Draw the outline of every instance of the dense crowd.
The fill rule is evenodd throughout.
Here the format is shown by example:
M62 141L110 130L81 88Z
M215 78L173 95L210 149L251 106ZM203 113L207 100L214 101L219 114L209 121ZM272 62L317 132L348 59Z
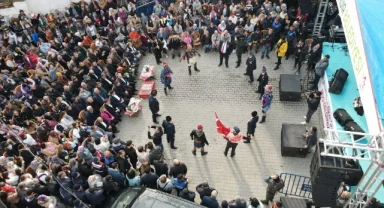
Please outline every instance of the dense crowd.
M308 35L306 24L308 14L302 14L299 8L288 7L283 1L258 0L225 2L194 1L156 2L151 15L136 14L135 1L119 0L92 0L89 4L83 1L73 3L63 11L55 10L47 14L26 14L22 10L17 17L0 17L0 71L0 100L1 114L0 139L1 143L0 172L0 198L7 207L63 207L67 205L76 207L99 206L112 194L129 187L144 186L169 193L176 192L177 196L195 202L195 192L188 188L187 166L175 158L170 169L163 157L164 147L161 140L165 128L155 126L153 135L148 128L148 137L154 141L135 148L132 141L123 141L114 135L119 132L117 125L130 110L129 101L137 94L136 83L140 59L148 53L153 53L159 65L167 57L187 59L190 68L193 64L197 72L196 63L189 63L200 46L206 52L222 51L224 43L236 51L239 67L243 52L261 50L261 59L270 57L270 51L277 50L278 61L275 70L281 63L281 58L293 56L299 69L306 59L310 68L314 68L321 55L321 44L324 39L322 33L312 41L307 41ZM201 204L208 207L239 207L259 208L259 200L252 198L248 201L240 198L220 203L215 199L219 192L205 182L195 188L201 199ZM267 193L267 200L272 200L280 180L274 176L267 180L271 191ZM262 92L267 83L257 89ZM278 208L282 204L277 202L273 206ZM195 134L200 135L197 127ZM228 50L228 56L233 50Z

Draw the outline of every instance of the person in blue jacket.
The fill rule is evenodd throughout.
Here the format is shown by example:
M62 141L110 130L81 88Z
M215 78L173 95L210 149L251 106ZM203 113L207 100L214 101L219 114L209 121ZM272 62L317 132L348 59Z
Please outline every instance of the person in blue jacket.
M164 85L164 91L166 96L167 94L167 88L172 89L174 88L172 87L171 86L172 80L172 76L173 72L172 71L169 67L167 62L164 61L163 64L164 67L162 71L161 72L160 78L163 85Z

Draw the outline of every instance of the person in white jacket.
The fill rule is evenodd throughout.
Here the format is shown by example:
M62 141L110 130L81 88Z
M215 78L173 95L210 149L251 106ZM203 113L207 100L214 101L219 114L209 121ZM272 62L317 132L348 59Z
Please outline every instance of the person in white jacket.
M99 139L95 139L95 143L94 144L95 149L102 153L106 151L110 148L110 144L107 136L104 136Z
M172 190L174 187L174 185L173 185L171 180L167 178L168 177L164 174L160 176L157 181L157 189L164 192L171 194Z

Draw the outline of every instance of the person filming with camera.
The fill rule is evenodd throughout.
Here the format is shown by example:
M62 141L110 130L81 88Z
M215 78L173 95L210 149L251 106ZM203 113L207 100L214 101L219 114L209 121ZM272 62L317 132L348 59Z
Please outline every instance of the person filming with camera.
M300 123L302 124L306 124L310 122L312 116L317 110L320 103L321 98L321 94L323 94L319 91L315 91L317 92L312 92L307 94L307 101L308 107L307 111L306 116L304 116L305 121L303 122Z

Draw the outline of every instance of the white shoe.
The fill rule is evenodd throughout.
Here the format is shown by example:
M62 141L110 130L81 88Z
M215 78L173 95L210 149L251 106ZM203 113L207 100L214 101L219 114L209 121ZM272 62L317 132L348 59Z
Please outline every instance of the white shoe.
M305 116L302 117L305 119L307 119L307 117Z
M307 124L305 121L300 123L304 125Z

